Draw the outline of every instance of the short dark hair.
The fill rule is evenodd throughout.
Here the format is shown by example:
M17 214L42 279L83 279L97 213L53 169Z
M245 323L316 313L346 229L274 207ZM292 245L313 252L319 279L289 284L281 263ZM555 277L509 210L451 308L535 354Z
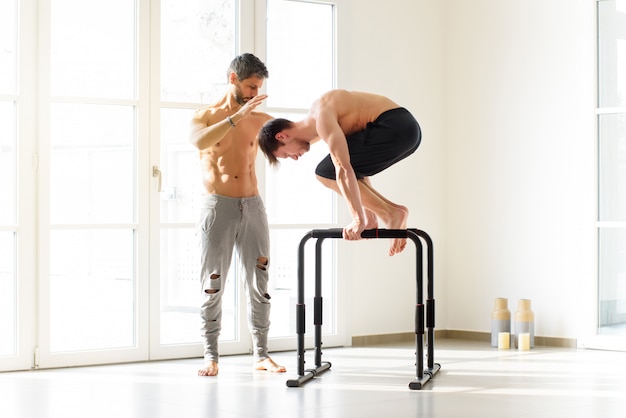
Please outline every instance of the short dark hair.
M227 76L229 76L231 72L234 72L240 82L241 81L253 76L257 76L263 79L269 78L269 73L264 63L254 55L250 53L243 53L243 54L236 56L231 62L229 66Z
M257 139L261 150L268 160L271 165L277 165L278 161L274 153L282 144L276 138L277 134L285 129L289 128L293 125L292 121L282 118L276 118L265 123L258 133Z

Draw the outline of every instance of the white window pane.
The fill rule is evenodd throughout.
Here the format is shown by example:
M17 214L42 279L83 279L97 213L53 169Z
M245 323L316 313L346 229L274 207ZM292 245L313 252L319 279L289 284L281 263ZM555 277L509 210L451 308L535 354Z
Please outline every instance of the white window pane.
M136 6L133 0L88 1L82 0L51 0L51 88L53 96L68 96L131 99L135 97Z
M201 343L200 320L201 283L200 278L200 261L197 240L194 229L170 229L161 231L160 273L161 293L161 344ZM235 341L237 334L237 294L235 286L237 280L235 272L235 258L227 275L225 291L222 303L222 330L220 334L220 341Z
M15 241L13 232L0 232L0 356L15 355L17 351L16 344L16 300L17 296L16 285L15 258Z
M626 29L626 12L623 1L619 2L613 1L602 1L598 3L598 17L600 24L598 30L599 97L600 107L613 107L626 106Z
M298 247L307 230L301 229L292 229L290 230L272 230L270 234L271 250L270 263L270 283L272 300L270 337L277 337L296 336L296 317L295 313L297 300ZM322 265L323 325L322 329L324 334L333 334L337 331L335 325L336 321L334 305L336 298L334 293L335 287L333 283L334 249L334 240L330 239L324 241L322 248ZM308 241L305 247L305 305L312 310L307 313L307 334L313 333L312 320L313 298L315 290L315 239Z
M17 16L16 1L11 0L7 1L0 1L0 93L5 94L14 94L16 91L16 67L16 48Z
M314 145L309 152L297 161L282 159L278 168L266 166L266 177L267 211L270 224L329 224L334 222L334 203L335 197L332 191L321 184L317 179L315 173L315 168L321 160L328 154L328 150L324 143L320 142Z
M16 301L17 296L15 262L16 264L15 236L13 231L2 231L0 235L0 355L16 355ZM0 226L14 226L16 222L16 157L15 108L13 102L0 102L0 186L3 196L0 200Z
M172 344L196 342L200 344L200 324L199 301L200 296L199 263L197 259L194 231L185 229L161 230L160 272L161 294L161 316L160 320L161 328L160 336L161 344Z
M610 111L598 115L598 133L599 147L598 151L599 213L599 221L613 222L607 226L601 223L598 229L598 334L623 336L626 322L626 229L622 225L626 219L626 113L615 113L616 109L602 109L626 106L626 30L626 0L607 0L598 2L598 99L600 109Z
M599 208L601 221L626 221L626 113L620 114L604 114L599 117Z
M51 170L50 181L51 223L117 223L134 221L134 193L135 183L134 108L129 106L112 106L69 104L54 104L51 108Z
M599 334L618 334L623 335L626 321L626 228L600 229L599 244L600 273L599 288Z
M315 169L321 160L329 154L328 147L322 140L313 145L309 151L296 161L289 159L281 159L278 167L271 167L266 163L266 206L269 224L328 224L334 222L335 204L335 193L322 185L316 178ZM281 114L275 116L283 117L293 120L300 120L304 114Z
M271 76L267 82L268 97L267 101L268 107L308 109L314 100L323 93L333 88L334 78L334 34L333 5L320 3L278 0L268 0L267 39L267 64Z
M16 135L15 112L15 106L14 102L0 102L0 188L2 195L0 202L0 225L10 225L15 224L16 219Z
M161 8L161 100L198 103L207 103L218 94L222 93L227 83L227 68L235 53L236 0L208 0L196 1L162 0Z
M182 109L161 109L161 155L162 191L160 195L161 207L160 206L161 221L166 223L177 222L196 222L199 212L198 199L203 191L202 186L202 180L197 150L190 144L187 136L189 123L194 111Z
M134 260L134 232L130 230L83 230L79 231L51 231L50 238L51 263L50 268L50 302L51 352L130 347L135 346L135 283Z

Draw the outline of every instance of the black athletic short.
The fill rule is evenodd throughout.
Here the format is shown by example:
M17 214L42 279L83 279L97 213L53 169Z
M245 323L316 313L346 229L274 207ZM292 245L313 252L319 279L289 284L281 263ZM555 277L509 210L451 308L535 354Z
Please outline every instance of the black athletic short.
M373 122L368 123L365 129L348 136L347 137L351 164L358 179L374 175L382 171L413 153L419 145L421 140L421 130L419 124L409 111L404 108L396 108L383 113ZM336 179L336 172L330 154L320 162L315 171L317 175L330 179Z

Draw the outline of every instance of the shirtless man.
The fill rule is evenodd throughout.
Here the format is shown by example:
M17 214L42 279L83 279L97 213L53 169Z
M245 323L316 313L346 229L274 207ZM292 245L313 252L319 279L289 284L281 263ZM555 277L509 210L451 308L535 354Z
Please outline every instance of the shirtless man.
M255 136L264 123L272 118L268 114L253 111L267 96L257 94L268 74L265 64L252 54L241 54L231 62L228 72L229 87L227 93L216 103L198 110L192 118L190 141L199 151L203 183L206 194L202 194L201 215L197 231L200 241L202 299L201 313L204 344L204 367L197 372L201 376L216 376L218 372L218 340L221 329L222 305L222 296L233 253L233 247L237 249L243 273L243 282L248 302L248 325L253 339L254 369L275 372L285 372L285 367L276 364L268 355L267 340L270 322L270 296L267 292L269 259L269 230L264 205L259 195L255 170L255 163L258 147Z
M313 103L308 114L302 121L294 122L284 119L274 119L266 123L258 134L258 140L261 149L272 165L277 164L277 158L291 158L296 160L309 150L311 145L321 138L327 143L330 153L316 168L317 179L324 185L342 195L346 201L353 221L343 229L343 238L349 240L359 240L364 229L378 228L378 220L382 221L388 229L405 229L409 210L404 206L391 202L372 187L369 177L380 172L413 153L421 142L421 130L416 120L409 112L386 97L368 93L334 90L324 94ZM393 255L403 251L406 245L406 239L393 239L388 254Z

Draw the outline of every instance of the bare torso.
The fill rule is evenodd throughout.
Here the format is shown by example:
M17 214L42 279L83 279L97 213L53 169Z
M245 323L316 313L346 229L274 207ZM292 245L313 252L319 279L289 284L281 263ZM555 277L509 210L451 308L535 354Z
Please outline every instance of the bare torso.
M203 183L206 193L234 197L248 197L258 195L258 190L255 166L258 147L256 137L259 130L267 120L272 119L269 115L258 112L253 112L245 118L239 121L234 128L229 129L223 138L214 145L199 151ZM218 107L209 107L199 111L200 114L205 113L200 117L208 124L214 124L226 118L232 111Z
M374 94L361 92L355 92L344 90L333 90L321 96L312 106L310 113L310 117L317 119L317 112L321 109L331 109L336 114L338 123L345 135L349 135L355 132L365 129L368 123L377 119L379 115L388 110L401 107L387 97Z

